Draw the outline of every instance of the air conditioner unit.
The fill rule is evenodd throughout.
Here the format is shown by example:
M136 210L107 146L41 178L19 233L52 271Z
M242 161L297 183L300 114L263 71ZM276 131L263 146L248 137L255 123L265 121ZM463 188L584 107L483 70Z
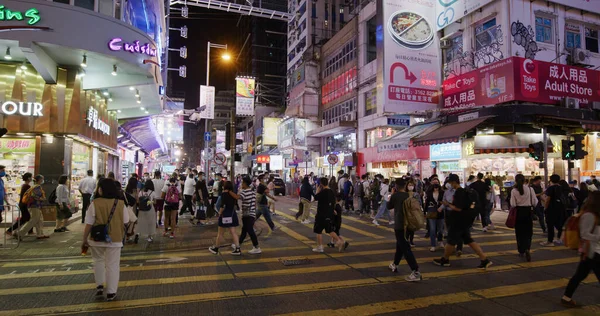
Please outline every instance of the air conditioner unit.
M569 97L565 97L562 101L562 105L566 108L575 109L579 109L579 100L575 98Z
M587 50L579 48L573 48L570 53L570 60L572 64L583 64L589 55L591 53Z
M453 41L450 39L444 39L440 41L440 48L443 49L448 49L452 47L453 45Z

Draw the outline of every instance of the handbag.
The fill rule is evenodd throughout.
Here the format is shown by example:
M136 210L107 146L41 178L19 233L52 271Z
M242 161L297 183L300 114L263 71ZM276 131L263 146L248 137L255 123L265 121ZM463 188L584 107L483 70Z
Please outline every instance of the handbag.
M222 219L222 223L225 224L232 224L233 222L233 217L223 217Z
M517 208L516 206L512 206L509 211L508 217L507 218L505 224L508 228L515 228L517 212Z
M201 203L198 207L197 213L196 214L196 218L199 220L206 220L206 206L202 204Z
M143 195L139 197L139 201L138 210L140 211L144 211L144 212L152 210L152 206L151 195L153 192L153 191L147 195Z
M429 219L437 219L439 214L434 203L430 202L427 208L426 213L426 218Z
M107 223L105 224L96 225L92 226L91 232L91 236L94 241L99 242L103 242L112 243L112 241L109 234L109 225L115 212L118 201L118 199L115 199L114 203L111 210Z

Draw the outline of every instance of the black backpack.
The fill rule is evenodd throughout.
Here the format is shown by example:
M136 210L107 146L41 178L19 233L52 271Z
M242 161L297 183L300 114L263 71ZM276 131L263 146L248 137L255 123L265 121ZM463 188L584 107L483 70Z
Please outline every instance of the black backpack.
M150 211L152 207L152 205L150 202L150 194L147 196L143 195L139 197L138 208L139 211Z
M467 203L465 206L472 218L475 219L479 213L479 210L481 206L480 198L478 192L471 188L467 187L468 188L465 188L467 195Z
M50 194L48 198L48 202L51 204L57 204L56 202L57 198L56 193L56 187Z

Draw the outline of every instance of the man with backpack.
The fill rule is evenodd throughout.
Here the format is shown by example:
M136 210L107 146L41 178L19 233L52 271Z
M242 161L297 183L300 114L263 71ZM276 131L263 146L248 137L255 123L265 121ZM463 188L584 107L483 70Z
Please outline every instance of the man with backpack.
M369 214L370 210L368 195L369 197L369 191L370 185L368 181L368 176L364 173L361 178L362 181L359 181L358 190L360 205L360 213L365 214Z
M449 258L456 246L461 240L472 248L479 257L481 261L477 268L480 269L486 269L493 264L486 256L482 249L471 237L470 228L472 221L472 215L478 201L477 195L470 194L460 186L460 180L457 174L449 174L448 181L455 190L452 204L445 200L443 202L450 210L447 215L450 223L448 231L448 238L443 257L433 260L434 264L444 267L450 266Z
M550 176L551 185L546 190L545 194L547 197L544 204L545 210L545 216L548 234L547 235L547 241L541 243L542 246L553 247L557 244L562 244L560 240L562 233L563 223L566 218L566 211L568 202L565 192L559 184L560 180L560 175L554 174ZM557 231L557 240L554 242L555 232L555 227Z
M396 238L396 250L393 262L388 265L392 272L397 272L397 268L402 258L405 258L412 271L410 275L405 278L407 281L414 282L422 280L421 274L419 271L419 267L412 251L411 246L407 238L407 228L405 225L405 216L407 201L411 199L405 189L406 187L406 180L400 178L395 180L395 187L392 191L392 194L390 200L387 204L387 209L394 209L394 219L395 225L394 229Z

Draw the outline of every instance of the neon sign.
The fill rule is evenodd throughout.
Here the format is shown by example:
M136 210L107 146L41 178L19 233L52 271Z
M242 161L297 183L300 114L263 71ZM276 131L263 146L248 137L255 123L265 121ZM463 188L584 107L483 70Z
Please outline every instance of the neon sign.
M103 134L110 135L110 126L99 118L98 112L95 108L90 107L88 111L88 115L87 118L88 122L88 126L92 127L97 130L101 131Z
M5 115L13 115L17 114L25 116L43 116L43 106L41 103L23 102L19 102L5 101L0 107L0 111Z
M31 8L24 13L16 11L12 11L8 9L6 9L4 5L0 5L0 21L8 21L15 20L22 21L25 17L30 19L26 22L30 25L33 25L39 22L41 19L39 15L39 11L35 8Z
M140 41L135 41L132 43L123 42L122 38L113 38L108 42L108 46L111 51L127 51L134 54L144 54L153 57L157 57L157 51L155 48L151 48L150 44L148 43L140 45Z

